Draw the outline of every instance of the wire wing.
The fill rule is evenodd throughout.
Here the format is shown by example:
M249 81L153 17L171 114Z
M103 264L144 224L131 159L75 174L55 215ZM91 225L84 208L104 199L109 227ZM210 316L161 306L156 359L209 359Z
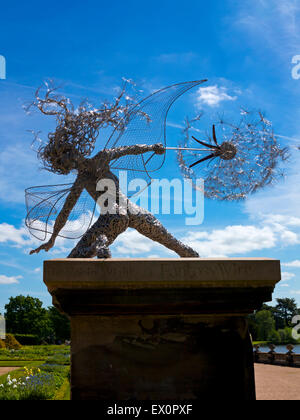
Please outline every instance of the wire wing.
M70 192L73 184L61 184L57 185L52 185L33 187L26 189L25 194L27 213L25 223L32 235L39 240L44 241L52 234L55 221L63 206L66 198ZM73 209L64 228L60 232L58 236L69 239L79 239L91 225L94 217L96 203L85 189Z
M144 144L151 145L157 143L163 143L166 147L166 122L168 113L172 105L179 97L192 88L205 82L207 80L199 80L172 85L160 90L147 97L134 107L122 120L112 134L104 148L108 149L123 146L131 146L137 144ZM148 184L151 182L151 173L161 168L165 159L165 155L157 155L150 152L143 155L128 155L120 158L112 162L111 167L112 170L128 170L128 181L139 173L139 177L145 178Z

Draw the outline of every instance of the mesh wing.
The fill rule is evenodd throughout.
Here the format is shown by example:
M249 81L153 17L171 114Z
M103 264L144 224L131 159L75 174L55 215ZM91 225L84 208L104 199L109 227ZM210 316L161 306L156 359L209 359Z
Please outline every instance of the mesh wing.
M179 97L192 88L206 81L202 80L182 83L170 86L156 92L143 100L137 105L133 109L128 115L126 115L112 134L105 146L105 149L113 148L123 146L131 146L137 144L142 144L151 145L157 143L161 143L166 145L166 121L169 110L172 105ZM151 173L161 168L165 159L165 155L157 155L150 152L143 155L133 155L121 157L111 163L111 170L128 170L128 183L134 176L143 177L149 184L151 181Z
M66 198L70 192L73 184L60 184L58 185L51 185L28 188L25 193L27 212L25 223L32 235L39 240L44 241L52 234L55 221L63 206ZM90 196L86 190L84 190L73 209L64 228L60 232L58 236L69 239L79 239L91 225L94 216L96 204L94 200Z

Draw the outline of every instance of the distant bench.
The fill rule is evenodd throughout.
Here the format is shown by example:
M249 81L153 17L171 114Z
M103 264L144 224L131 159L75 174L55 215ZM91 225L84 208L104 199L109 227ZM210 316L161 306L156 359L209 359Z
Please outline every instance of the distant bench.
M269 344L270 351L266 353L259 350L260 346L255 344L254 349L254 362L257 363L269 364L281 366L298 367L300 368L300 354L296 354L293 352L294 346L292 345L287 345L288 353L275 353L276 346L272 344Z

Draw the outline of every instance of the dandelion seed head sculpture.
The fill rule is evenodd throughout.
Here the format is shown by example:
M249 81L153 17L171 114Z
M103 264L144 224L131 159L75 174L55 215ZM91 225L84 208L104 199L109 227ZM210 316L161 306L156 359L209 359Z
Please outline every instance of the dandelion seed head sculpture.
M212 126L212 135L208 137L208 142L201 141L190 135L193 124L201 120L202 115L186 123L186 127L183 131L184 137L177 155L179 165L184 176L192 181L194 185L197 178L203 178L205 182L205 189L204 193L207 198L225 200L241 200L263 187L273 183L282 177L284 173L280 163L288 158L288 150L279 146L271 124L260 112L255 111L251 112L242 110L240 120L238 124L227 122L222 118L217 124ZM206 156L201 155L200 160L198 150L190 150L195 147L195 141L207 148L210 153Z

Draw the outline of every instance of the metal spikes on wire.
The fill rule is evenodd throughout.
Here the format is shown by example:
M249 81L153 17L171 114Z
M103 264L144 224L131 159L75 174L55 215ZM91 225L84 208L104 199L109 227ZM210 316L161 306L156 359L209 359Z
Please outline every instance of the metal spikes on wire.
M167 147L166 150L188 151L205 152L213 152L208 155L198 160L188 167L191 168L200 164L206 161L214 158L219 157L224 160L231 160L236 156L237 152L237 148L233 143L226 141L219 145L216 136L216 130L214 124L212 129L213 135L214 144L210 144L203 141L198 140L193 135L192 137L195 141L203 146L207 147L207 149L198 148L182 147Z

